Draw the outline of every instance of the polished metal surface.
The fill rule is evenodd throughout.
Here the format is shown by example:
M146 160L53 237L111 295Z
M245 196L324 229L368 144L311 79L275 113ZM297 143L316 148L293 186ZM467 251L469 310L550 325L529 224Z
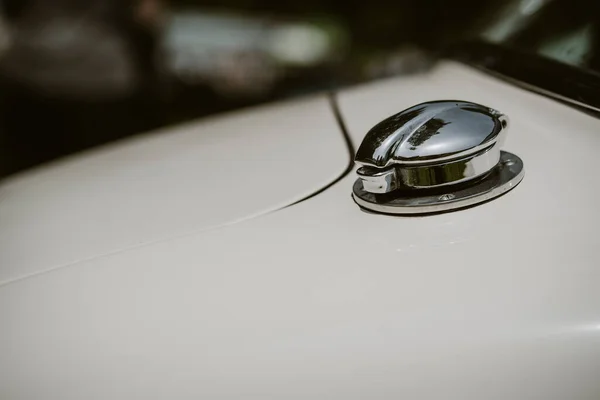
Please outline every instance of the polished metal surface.
M353 198L359 206L372 211L389 214L421 214L445 212L463 208L487 201L499 196L515 187L520 183L524 176L523 161L517 156L511 153L501 151L501 159L497 166L484 178L470 185L458 185L445 193L428 191L417 195L416 190L399 191L387 194L377 194L366 191L360 180L356 180L353 187Z
M496 110L473 103L461 101L437 101L417 105L388 118L378 124L368 132L357 152L355 160L361 167L358 171L359 178L365 183L365 188L375 193L387 193L402 187L421 188L430 188L459 183L482 176L487 173L499 162L499 147L503 142L509 119Z
M361 206L382 212L397 213L420 213L442 211L480 202L496 196L514 186L522 177L523 163L514 155L509 162L517 166L507 170L500 157L509 157L500 150L505 138L509 119L497 110L470 102L451 100L423 103L412 107L388 118L373 127L366 135L356 154L355 161L359 166L357 171L358 179L354 187L354 198ZM390 211L389 207L394 207L396 211Z
M362 181L366 190L375 193L387 193L403 187L418 189L432 188L461 183L478 177L487 173L498 163L500 156L500 149L496 145L473 155L456 160L447 161L437 164L418 166L400 166L381 169L370 167L362 167L357 170L357 174Z

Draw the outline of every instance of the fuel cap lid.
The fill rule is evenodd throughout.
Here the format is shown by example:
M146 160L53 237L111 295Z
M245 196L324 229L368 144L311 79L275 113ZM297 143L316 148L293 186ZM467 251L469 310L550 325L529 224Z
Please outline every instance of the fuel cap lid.
M355 201L363 207L380 212L399 214L431 213L456 209L488 200L505 192L520 182L523 176L523 161L515 155L500 150L505 138L508 125L508 117L497 110L474 103L464 101L449 100L423 103L407 109L384 120L372 128L366 135L356 154L355 161L359 166L353 191Z

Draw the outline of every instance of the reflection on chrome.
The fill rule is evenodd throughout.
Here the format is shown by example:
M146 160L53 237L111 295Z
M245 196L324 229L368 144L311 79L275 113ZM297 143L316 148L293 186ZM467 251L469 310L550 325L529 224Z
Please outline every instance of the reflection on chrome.
M515 187L523 178L523 163L516 155L501 151L508 126L508 117L491 108L466 101L446 100L419 104L383 120L367 133L356 154L355 161L359 166L357 171L358 179L353 186L353 195L356 202L362 207L373 211L396 214L415 214L448 211L479 203L495 197Z

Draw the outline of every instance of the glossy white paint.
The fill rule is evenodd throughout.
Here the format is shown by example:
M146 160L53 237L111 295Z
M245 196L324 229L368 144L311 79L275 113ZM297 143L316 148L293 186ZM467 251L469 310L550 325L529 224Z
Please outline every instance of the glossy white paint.
M0 184L0 284L51 269L153 242L229 224L283 207L301 199L333 181L343 173L350 159L343 138L326 95L294 103L285 103L189 124L125 141L42 168Z
M429 74L386 81L340 93L340 105L355 145L376 121L410 105L429 99L458 98L490 105L510 115L512 125L505 148L524 158L527 174L519 187L497 200L459 212L425 217L392 217L361 212L350 199L351 174L319 195L300 204L231 225L125 250L55 270L0 287L0 398L127 399L254 399L598 399L600 395L600 310L597 225L599 188L589 182L600 143L600 121L562 105L502 83L460 65L445 63Z

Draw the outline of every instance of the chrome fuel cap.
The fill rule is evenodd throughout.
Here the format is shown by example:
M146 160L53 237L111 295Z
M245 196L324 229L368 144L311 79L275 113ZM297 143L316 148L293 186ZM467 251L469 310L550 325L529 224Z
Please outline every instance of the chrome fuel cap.
M478 104L462 101L436 101L419 104L383 120L367 133L356 154L355 161L359 167L357 171L358 178L353 187L354 200L361 206L373 211L396 214L416 214L448 211L479 203L500 195L517 185L523 177L523 161L515 155L501 150L508 126L508 118L498 111Z

